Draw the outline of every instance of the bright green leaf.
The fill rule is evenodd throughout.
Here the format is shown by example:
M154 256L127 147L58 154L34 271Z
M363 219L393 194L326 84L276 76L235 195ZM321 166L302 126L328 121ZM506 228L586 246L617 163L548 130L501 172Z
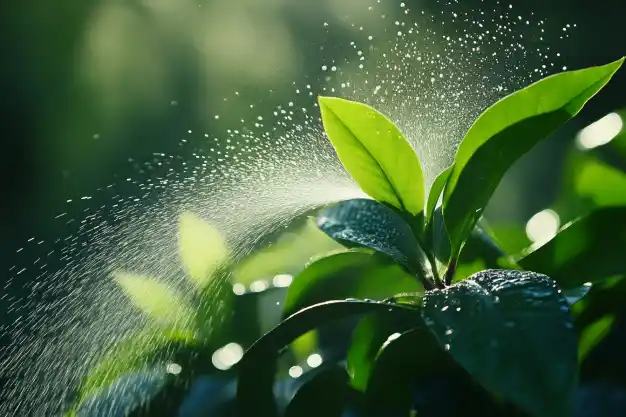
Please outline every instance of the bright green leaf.
M582 218L567 225L551 240L518 261L519 265L524 269L549 275L564 289L579 287L588 282L598 282L612 276L626 273L626 266L624 262L624 248L626 244L626 206L601 208Z
M349 298L360 298L383 299L402 292L418 292L424 290L417 280L405 272L402 268L385 257L361 251L354 250L335 253L317 260L308 265L303 271L294 278L288 289L284 305L284 316L288 316L303 308L326 301Z
M403 211L416 215L424 211L424 183L422 169L416 154L401 132L386 116L367 105L338 98L320 97L319 102L323 124L329 139L334 147L343 165L364 192L381 202L387 203Z
M435 179L433 183L429 192L428 197L426 211L426 218L428 223L430 223L432 218L439 199L452 172L454 165L451 165L440 173Z
M358 246L370 248L387 255L412 272L424 275L426 270L426 258L408 223L398 214L391 209L373 200L367 199L352 199L335 204L323 210L317 217L317 226L332 238L347 246Z
M606 65L557 74L541 80L504 98L486 110L474 123L459 146L454 162L454 166L444 192L443 211L446 226L451 239L452 256L456 256L463 243L481 216L484 209L504 174L513 163L540 141L548 137L578 113L589 99L595 95L611 78L621 65L624 59Z
M572 398L577 384L577 349L576 334L567 301L560 293L554 281L544 275L522 271L500 270L488 270L476 274L464 281L442 290L427 291L423 301L422 316L443 347L482 385L488 390L502 396L524 409L534 417L571 417Z
M174 329L186 329L187 331L191 328L194 317L194 313L192 309L185 300L175 291L165 284L153 278L118 271L112 275L117 283L124 291L134 304L138 308L158 322Z
M185 212L180 216L179 223L179 248L180 256L189 278L196 282L199 286L204 287L212 278L216 270L227 262L229 254L227 245L222 236L212 225L204 221L194 214L190 212Z

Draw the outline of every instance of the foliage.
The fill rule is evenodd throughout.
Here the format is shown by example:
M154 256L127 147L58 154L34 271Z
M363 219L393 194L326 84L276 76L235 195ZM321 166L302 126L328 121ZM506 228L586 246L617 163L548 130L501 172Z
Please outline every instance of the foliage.
M586 282L601 282L613 275L626 272L617 259L623 233L611 238L608 228L626 218L626 212L620 201L613 201L611 207L594 212L568 226L545 246L535 247L519 255L504 253L485 230L477 228L482 212L505 172L516 160L571 119L606 84L621 65L624 59L607 65L553 75L508 96L487 109L473 124L459 147L453 164L437 177L427 198L419 160L398 128L387 117L364 104L336 98L320 97L319 102L324 128L343 165L359 186L373 198L342 202L321 210L316 221L321 230L353 251L336 253L312 263L296 278L287 295L286 319L254 344L244 356L239 369L238 396L241 413L280 414L272 393L275 364L279 352L297 336L338 317L357 314L366 315L355 331L347 362L350 387L367 395L374 369L387 345L426 328L449 358L462 367L491 397L495 408L513 407L535 417L570 417L578 376L578 342L587 348L606 326L607 319L586 330L579 339L565 289L577 290ZM382 293L377 301L325 301L334 298L358 297L360 285L377 280L393 287L396 277L379 270L379 263L372 264L371 252L398 264L421 285L409 295L387 298ZM409 324L383 318L389 311L401 312ZM416 354L428 355L429 351L420 351L419 341L413 348ZM408 401L406 413L415 405Z
M590 204L588 212L580 213L549 242L518 251L520 240L501 245L481 215L505 172L526 152L564 125L608 82L625 59L607 65L552 75L500 100L480 115L461 142L452 164L438 175L427 193L420 161L401 131L382 113L364 104L338 98L318 98L324 129L346 171L370 198L343 201L322 208L315 214L315 226L337 242L330 252L315 258L296 274L285 294L280 322L251 345L237 365L236 415L288 416L399 415L526 415L534 417L570 417L584 362L616 323L615 317L626 292L626 267L620 260L625 237L626 206L623 198L609 196L611 190L626 188L623 172L589 159L572 186ZM122 378L151 371L154 365L180 357L181 352L193 352L189 371L158 386L175 392L201 374L211 373L206 365L226 326L230 289L220 291L231 271L251 271L267 261L251 257L241 266L232 265L222 237L196 217L187 213L181 218L180 251L194 296L186 297L163 282L117 272L117 281L136 306L153 319L150 331L130 340L142 346L114 349L84 382L74 413L99 392L106 397ZM345 364L334 362L310 375L297 392L278 397L276 376L280 368L278 359L288 346L317 330L347 320L355 324ZM429 389L440 383L447 386L447 407L432 411ZM135 409L144 408L144 402L135 402ZM207 303L212 296L224 302ZM262 256L274 261L272 253Z

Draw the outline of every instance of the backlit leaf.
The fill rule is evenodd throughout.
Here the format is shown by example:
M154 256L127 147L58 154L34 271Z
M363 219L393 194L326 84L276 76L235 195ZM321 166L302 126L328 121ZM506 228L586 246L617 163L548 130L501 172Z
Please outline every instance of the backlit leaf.
M193 310L183 298L174 290L164 283L160 282L153 278L118 271L113 274L114 279L117 283L124 291L136 307L161 324L173 329L185 329L190 330L193 325L194 314Z
M561 73L541 80L500 100L481 114L468 131L458 149L454 162L454 166L444 192L443 211L446 226L451 239L452 256L456 255L467 237L481 216L484 209L504 174L515 161L539 142L552 134L580 111L588 100L594 96L611 78L621 65L624 59L606 65Z
M424 183L422 169L416 154L399 129L383 114L364 104L333 97L319 97L319 103L323 124L328 137L335 149L343 165L363 191L378 201L386 203L415 216L424 210Z
M194 214L190 212L185 212L180 216L179 223L179 248L180 256L189 278L196 282L201 287L206 286L217 269L228 261L228 248L221 234L210 224L204 221Z

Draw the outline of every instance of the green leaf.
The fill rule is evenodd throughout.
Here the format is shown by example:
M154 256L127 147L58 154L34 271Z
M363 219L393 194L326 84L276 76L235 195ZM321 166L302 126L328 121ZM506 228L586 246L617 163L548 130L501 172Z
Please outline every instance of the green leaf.
M583 329L579 337L578 348L578 353L579 363L582 363L588 355L609 333L615 321L615 316L605 316Z
M315 374L299 388L297 392L286 408L285 417L341 417L350 398L349 394L348 377L344 368L338 365L334 365L330 367L314 371ZM325 396L324 401L320 401L320 393L329 393Z
M455 165L451 165L438 174L433 183L429 192L426 210L426 218L428 223L431 223L437 204L442 193Z
M172 356L178 346L190 346L195 343L193 335L183 333L167 332L157 329L146 329L132 335L116 344L113 348L106 353L99 362L81 382L78 398L78 405L87 398L94 395L110 385L122 375L133 371L137 371L166 360Z
M422 169L416 154L399 129L385 116L367 105L338 98L319 97L319 104L324 128L343 165L364 192L380 202L386 203L415 216L424 210L424 183Z
M175 291L165 284L160 282L155 279L143 276L118 271L113 273L113 278L124 291L134 304L142 311L159 323L174 329L180 329L183 331L192 331L193 327L194 313L192 309L182 297Z
M369 315L361 320L353 332L352 341L347 356L347 367L350 378L350 383L353 388L362 392L366 392L371 374L374 370L376 359L382 346L398 337L402 333L423 325L419 317L411 317L407 319L405 314L397 315L393 311ZM421 303L421 297L419 293L411 296L413 303L418 307Z
M383 299L401 292L416 292L424 290L416 280L388 258L361 251L352 250L334 253L316 260L311 263L299 274L294 278L288 289L283 310L284 316L288 316L303 308L325 301L348 298L362 298Z
M221 234L211 225L190 212L185 212L180 216L179 223L179 248L180 256L189 278L202 287L206 286L213 276L216 270L227 263L229 255L228 248Z
M165 388L169 381L173 376L167 373L165 366L156 368L141 370L123 375L109 386L99 393L85 400L76 410L76 417L107 416L126 416L144 407Z
M570 417L572 399L577 383L577 354L576 335L567 301L560 293L554 281L544 275L521 271L499 270L488 270L476 274L464 281L442 290L427 291L423 301L422 316L443 347L485 388L508 399L536 417Z
M402 217L389 208L373 200L367 199L353 199L338 203L322 211L317 218L317 226L332 238L347 246L358 246L370 248L387 255L400 264L404 266L411 272L424 275L426 268L426 261L424 252L420 247L410 227Z
M594 283L615 275L626 273L626 266L624 262L624 248L626 244L626 206L601 208L582 218L567 225L551 240L518 261L519 265L524 269L542 273L550 276L564 289L579 287L588 282Z
M580 196L590 198L596 207L617 206L626 206L626 174L595 159L591 159L586 161L580 170L576 174L576 191Z
M240 415L261 415L265 417L278 417L278 411L273 392L273 382L277 358L287 345L303 334L311 330L347 317L391 310L405 311L409 315L419 316L418 311L414 306L383 302L352 300L330 301L308 307L287 318L251 346L238 364L239 374L237 385L237 401Z
M441 410L441 402L451 401L457 403L459 393L436 389L432 390L433 384L444 379L459 385L462 395L466 395L471 389L470 384L460 384L470 379L465 371L439 345L435 337L421 322L420 327L394 334L380 345L371 364L365 397L367 409L372 411L371 415L384 416L411 416L411 410L416 406L417 416L422 415L421 407L428 408L422 413L429 416L435 408L444 415L458 415L458 413L451 414ZM477 395L472 395L472 402L476 404ZM475 415L469 409L466 415ZM438 391L439 395L434 394Z
M469 130L459 147L454 160L454 166L444 192L443 210L446 226L451 238L452 256L456 255L467 237L480 217L486 205L504 174L513 163L540 141L548 137L578 113L589 99L595 95L610 79L623 63L622 59L607 65L557 74L541 80L502 99L482 113Z

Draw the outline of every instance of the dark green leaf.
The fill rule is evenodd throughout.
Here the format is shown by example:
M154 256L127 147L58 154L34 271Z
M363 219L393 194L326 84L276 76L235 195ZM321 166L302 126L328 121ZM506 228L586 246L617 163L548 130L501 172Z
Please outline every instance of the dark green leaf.
M624 261L624 248L626 244L626 206L601 208L582 218L567 225L551 240L518 261L519 265L524 269L542 273L550 276L564 289L580 287L587 282L598 282L615 275L626 273L626 265Z
M344 301L332 301L319 304L306 308L289 317L265 335L251 346L238 364L239 372L237 391L237 399L240 415L261 415L265 417L276 417L278 412L273 393L273 382L276 359L286 346L298 337L307 332L316 328L350 316L393 310L405 311L411 315L416 315L417 311L415 307L384 302L346 300Z
M481 216L486 205L504 174L515 161L539 142L552 134L580 111L586 102L598 92L610 79L623 63L623 59L607 65L557 74L541 80L504 98L486 110L475 122L468 132L460 145L454 160L454 166L444 192L443 209L445 222L450 237L453 257L459 251L463 243Z
M308 265L301 273L294 278L288 289L283 309L284 316L288 316L307 306L326 301L349 298L360 298L383 299L401 292L414 292L423 291L421 285L398 265L394 263L387 257L361 251L348 251L335 253L317 260Z
M458 402L457 392L442 390L433 398L433 383L443 380L459 383L470 379L467 374L439 345L433 334L423 325L408 331L403 331L401 335L395 335L381 345L371 366L366 393L366 405L368 410L373 410L371 415L390 416L408 416L412 407L417 406L417 415L422 415L421 403L426 395L431 411L436 408L437 412L433 414L423 409L425 415L440 415L442 402ZM482 413L475 414L465 409L466 415L482 415ZM464 394L469 390L467 385L461 388ZM476 404L477 397L472 394L472 402ZM459 415L456 413L443 415Z
M387 340L397 338L400 333L424 325L419 317L409 317L405 314L397 314L393 311L374 314L362 319L354 331L350 348L347 357L347 367L352 387L360 391L365 392L369 381L370 375L374 367L376 358L381 348ZM418 307L421 303L421 294L399 295L396 299L401 299L405 303L411 303Z
M444 348L481 384L488 390L503 396L527 411L534 417L570 417L572 397L577 383L577 355L576 336L567 301L560 293L556 283L546 276L524 271L488 270L476 274L464 281L442 290L428 291L424 298L422 312L424 320Z
M349 397L348 376L344 368L336 365L328 368L319 370L309 381L305 382L303 386L299 388L296 394L287 407L285 413L285 417L341 417ZM323 396L323 400L319 399Z
M425 256L416 239L410 227L402 217L389 208L373 200L367 199L354 199L335 204L325 209L318 216L317 223L320 228L332 238L348 246L358 246L370 248L387 255L413 273L423 274L425 267Z
M367 105L338 98L320 97L319 104L324 128L343 165L364 192L381 202L387 203L403 211L416 215L424 211L424 183L422 169L416 154L399 129L385 116Z

